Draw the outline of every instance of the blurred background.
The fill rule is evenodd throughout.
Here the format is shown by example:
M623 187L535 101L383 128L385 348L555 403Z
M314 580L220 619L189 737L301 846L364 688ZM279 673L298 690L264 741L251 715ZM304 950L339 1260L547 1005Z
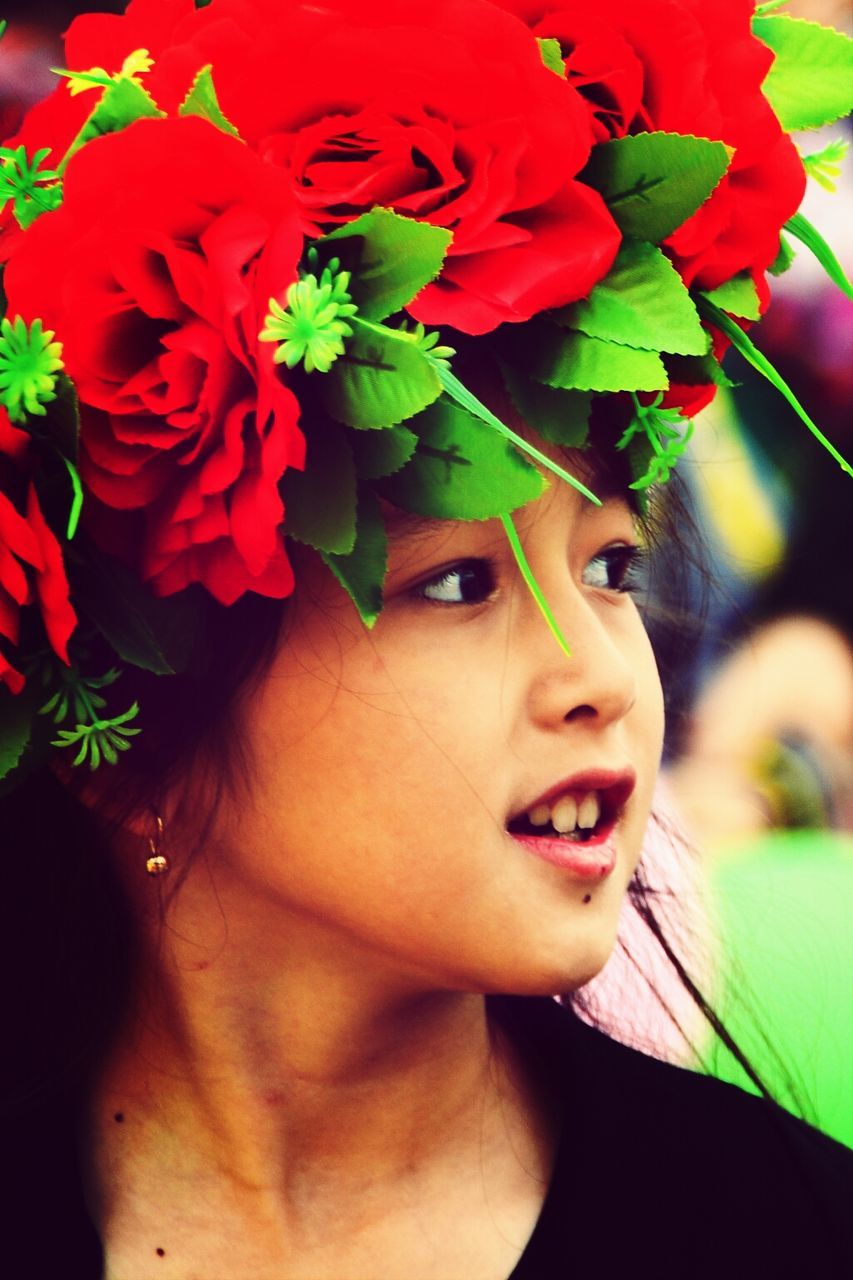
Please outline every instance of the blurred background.
M781 1099L853 1146L853 490L853 485L775 391L732 352L725 368L737 386L721 392L705 413L679 470L689 510L701 536L707 570L695 569L686 584L691 605L670 643L670 733L658 806L665 817L646 857L675 904L671 928L701 957L700 974L730 1027ZM753 337L844 457L853 457L853 304L831 285L810 253L799 245L790 271L773 281L773 305ZM649 982L643 987L626 955L645 948L627 911L623 931L629 941L590 989L600 1015L622 1039L749 1085L720 1041L699 1029L679 998L679 985L648 952ZM77 11L121 12L123 3L30 2L4 5L8 28L0 44L0 139L13 135L24 112L56 84L50 67L64 66L60 34ZM803 211L829 241L850 276L853 272L853 158L849 156L834 194L811 180ZM783 11L852 32L853 13L847 0L790 0ZM796 139L805 154L850 135L849 121ZM672 830L686 847L697 851L695 861L674 865ZM667 1000L681 1015L663 1016Z

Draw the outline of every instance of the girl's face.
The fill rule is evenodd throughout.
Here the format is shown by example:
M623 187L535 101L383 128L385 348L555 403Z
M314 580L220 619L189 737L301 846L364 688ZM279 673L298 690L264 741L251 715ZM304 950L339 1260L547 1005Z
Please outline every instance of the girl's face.
M372 632L365 629L347 597L321 564L306 554L288 634L265 681L243 704L240 727L253 747L253 781L249 801L224 818L218 860L222 886L243 895L261 940L319 948L331 963L378 968L408 988L541 993L574 988L599 971L613 947L620 904L639 857L662 745L662 695L653 655L630 590L634 521L621 498L596 508L563 483L554 482L542 498L514 516L526 556L573 652L570 658L559 648L521 577L499 522L406 522L391 535L384 611ZM587 823L602 811L589 846L538 823L572 824L574 799Z

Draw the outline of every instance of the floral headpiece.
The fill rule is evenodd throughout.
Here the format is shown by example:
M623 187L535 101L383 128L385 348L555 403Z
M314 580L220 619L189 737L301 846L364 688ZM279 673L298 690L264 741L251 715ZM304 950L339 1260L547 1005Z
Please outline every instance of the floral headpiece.
M823 125L849 111L853 42L837 32L738 0L381 0L132 0L124 15L85 14L70 25L59 85L0 150L0 249L7 316L0 325L0 778L57 746L93 767L131 746L137 708L110 705L122 663L165 674L179 666L167 641L200 589L227 606L248 592L284 599L294 589L287 539L316 548L371 626L381 610L386 541L378 499L426 516L502 520L522 570L527 571L511 514L543 491L547 471L581 485L512 430L467 387L459 371L487 356L517 413L547 442L582 448L604 405L639 492L667 477L691 431L690 419L727 380L718 361L730 344L771 379L849 472L746 333L770 299L765 274L784 271L793 253L785 232L805 243L849 295L850 287L826 243L798 212L808 174L829 182L839 146L803 158L786 132ZM92 637L109 644L119 665L91 670Z

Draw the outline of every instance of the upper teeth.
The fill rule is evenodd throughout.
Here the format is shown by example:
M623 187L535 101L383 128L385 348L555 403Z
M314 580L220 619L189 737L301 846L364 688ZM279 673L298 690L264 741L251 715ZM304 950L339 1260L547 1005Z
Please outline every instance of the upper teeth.
M584 829L593 829L599 820L601 811L598 793L590 792L578 799L570 795L563 795L552 804L539 803L527 812L527 818L533 826L542 827L550 823L558 833L564 834L577 828Z

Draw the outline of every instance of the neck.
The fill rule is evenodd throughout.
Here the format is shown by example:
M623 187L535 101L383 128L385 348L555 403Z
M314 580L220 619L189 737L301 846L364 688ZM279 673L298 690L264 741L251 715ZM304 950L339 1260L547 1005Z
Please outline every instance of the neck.
M95 1186L115 1188L134 1178L123 1162L161 1166L157 1177L196 1187L214 1180L264 1196L296 1222L325 1203L341 1214L345 1205L362 1201L365 1185L380 1191L420 1178L480 1176L482 1158L494 1149L535 1147L541 1159L541 1125L530 1122L537 1105L509 1046L488 1027L483 996L425 989L424 984L387 973L380 959L323 933L322 926L282 916L266 920L257 903L223 902L217 914L190 881L180 891L166 927L146 931L140 970L147 978L104 1070L93 1097ZM108 1219L111 1207L96 1190L96 1217Z

